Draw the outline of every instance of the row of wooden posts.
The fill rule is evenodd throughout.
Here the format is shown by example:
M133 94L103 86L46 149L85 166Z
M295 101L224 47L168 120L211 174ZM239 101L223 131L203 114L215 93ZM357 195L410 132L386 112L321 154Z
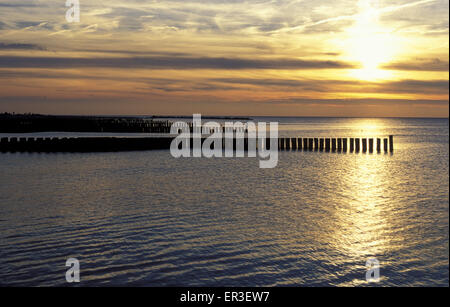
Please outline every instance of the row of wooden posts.
M367 153L365 152L373 153L375 149L377 152L394 152L394 146L393 137L392 135L387 138L309 138L279 138L279 150L299 150L343 152L360 152Z
M132 137L128 138L122 137L96 137L44 138L22 137L0 138L0 152L80 152L113 151L148 150L159 149L169 149L174 137ZM393 152L394 148L393 139L393 135L388 138L381 139L367 138L278 138L278 150L299 150L337 152L367 152L371 153L375 151ZM243 138L243 144L244 150L248 150L249 144L248 138ZM235 138L233 142L233 149L237 150L237 139ZM270 139L266 139L266 148L270 148ZM202 145L206 137L202 137L201 143ZM192 137L190 141L192 143Z

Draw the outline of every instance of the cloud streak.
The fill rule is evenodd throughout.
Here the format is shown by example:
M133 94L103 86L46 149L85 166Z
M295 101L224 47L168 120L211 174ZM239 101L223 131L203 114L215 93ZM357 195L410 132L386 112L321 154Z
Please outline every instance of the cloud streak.
M233 70L254 69L300 70L305 69L333 69L356 68L356 65L348 63L336 61L305 60L293 59L278 59L256 60L239 58L205 57L163 57L165 56L151 57L88 58L50 57L28 57L6 56L0 56L0 67L5 68L75 68L88 67L134 69L225 69Z
M398 70L415 71L434 71L449 72L449 62L437 59L430 61L422 62L424 61L406 62L396 62L388 64L381 67L384 69Z
M4 43L0 42L0 50L46 50L43 47L35 44L19 43Z

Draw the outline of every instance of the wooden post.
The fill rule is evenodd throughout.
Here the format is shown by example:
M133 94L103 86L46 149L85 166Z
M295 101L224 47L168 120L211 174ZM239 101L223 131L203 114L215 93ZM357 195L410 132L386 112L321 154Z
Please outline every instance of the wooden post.
M388 139L386 138L384 138L383 142L384 140L384 152L387 153L388 151Z
M342 139L343 143L343 152L346 153L347 151L347 138L344 138Z
M324 138L322 138L320 139L319 150L322 151L324 150Z
M280 148L278 149L283 150L285 149L285 145L284 143L285 139L284 138L280 138L279 141L280 145L279 146Z
M325 149L328 153L330 150L330 138L326 138L325 141Z
M318 138L314 138L314 147L315 151L318 151L319 149L319 139Z
M337 148L339 152L342 151L342 138L338 138L337 141Z
M0 139L0 152L6 152L8 148L9 139L5 137Z
M314 142L313 138L309 138L308 150L311 151L313 150L313 140Z
M358 152L356 153L360 152L360 140L361 139L357 138L355 140L355 152Z
M369 141L369 152L372 153L373 153L374 146L374 142L373 138L370 138Z
M304 150L308 150L308 139L307 138L303 138L303 148Z
M350 138L350 152L354 152L354 138Z
M380 153L381 151L381 139L379 138L377 138L377 152Z
M292 150L297 150L297 139L295 138L291 138Z
M42 138L36 138L36 144L37 152L42 152L44 149L43 143L44 145L44 139Z
M27 139L24 137L22 137L18 139L19 143L18 144L18 150L21 151L26 151L27 143Z
M35 144L36 146L35 138L27 138L27 151L32 152L36 151L35 150Z
M367 140L368 139L364 138L362 140L362 149L363 153L366 153L367 151Z
M18 139L15 137L9 139L9 143L11 151L13 152L17 151L17 149Z
M389 138L389 149L391 153L394 151L394 148L393 135L390 135Z
M303 148L302 143L302 138L298 138L298 150L302 150L302 146Z
M290 150L291 148L290 142L290 138L286 138L285 141L286 146L286 150Z
M332 138L332 151L335 152L336 150L336 138Z

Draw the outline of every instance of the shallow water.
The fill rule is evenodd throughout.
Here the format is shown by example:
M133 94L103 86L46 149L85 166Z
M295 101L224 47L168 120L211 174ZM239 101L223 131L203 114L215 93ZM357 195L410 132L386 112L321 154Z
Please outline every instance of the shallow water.
M65 285L66 259L76 257L81 262L81 285L194 286L279 286L366 285L366 260L375 257L380 261L380 286L448 286L449 281L449 187L449 128L447 119L395 119L259 118L266 121L280 120L280 135L287 136L382 137L395 134L395 154L349 154L310 152L280 152L278 166L274 169L260 169L255 158L173 159L168 151L78 154L0 154L0 285L29 285L36 286Z

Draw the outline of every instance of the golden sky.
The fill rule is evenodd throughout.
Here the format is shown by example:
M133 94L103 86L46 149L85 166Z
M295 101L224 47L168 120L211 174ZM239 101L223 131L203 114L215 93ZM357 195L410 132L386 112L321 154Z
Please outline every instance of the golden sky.
M449 117L449 0L166 0L162 1L130 0L80 0L81 18L79 23L67 23L65 0L0 0L0 112L27 112L56 114L181 115L200 113L207 115L349 116L414 117Z

